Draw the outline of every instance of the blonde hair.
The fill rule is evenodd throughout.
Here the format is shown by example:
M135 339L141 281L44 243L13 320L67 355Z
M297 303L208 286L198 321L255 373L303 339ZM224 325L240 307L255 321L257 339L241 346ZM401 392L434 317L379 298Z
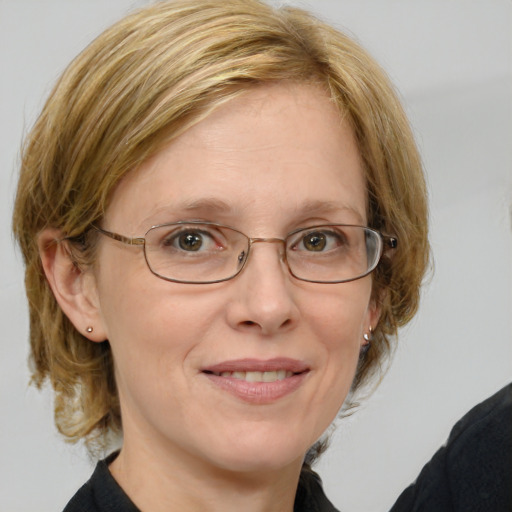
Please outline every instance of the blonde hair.
M115 186L126 173L131 172L187 128L205 118L216 107L255 85L280 81L319 84L353 126L365 169L369 198L368 225L397 237L400 243L392 259L385 257L373 275L374 297L383 309L371 349L360 362L354 384L356 390L378 373L391 349L391 340L399 328L412 318L418 307L420 285L429 260L426 192L421 162L405 114L384 72L355 41L304 11L290 7L276 9L258 0L181 0L156 4L131 14L104 32L70 64L53 90L24 145L13 219L13 230L22 250L26 266L26 287L30 311L30 336L34 383L39 386L48 378L55 391L55 422L61 433L72 442L84 438L91 444L109 432L121 430L121 419L109 343L92 343L77 331L58 306L44 275L37 245L37 234L50 226L75 239L72 252L82 266L94 262L94 236L89 227L101 219Z

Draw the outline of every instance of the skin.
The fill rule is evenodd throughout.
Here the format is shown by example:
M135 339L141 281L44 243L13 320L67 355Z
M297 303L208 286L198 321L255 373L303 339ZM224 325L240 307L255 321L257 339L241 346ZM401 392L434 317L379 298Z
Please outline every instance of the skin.
M122 451L110 468L115 478L141 510L206 510L291 511L303 456L335 418L352 384L364 333L377 324L379 311L371 301L371 276L348 283L330 285L301 282L290 275L283 261L281 244L255 243L245 270L233 280L217 284L195 285L166 282L149 273L140 247L131 247L101 236L95 271L77 272L70 263L64 247L47 244L57 234L48 229L39 237L44 268L61 306L78 329L95 342L108 339L112 347L122 412L124 439ZM154 224L184 220L201 220L231 225L252 237L283 237L296 228L325 223L366 224L367 197L363 171L353 133L323 91L310 85L282 84L255 88L217 109L213 114L184 133L137 171L124 179L115 190L102 227L129 236L142 236ZM212 383L201 369L221 362L249 358L261 361L282 357L293 358L309 368L298 389L266 404L247 402ZM88 325L94 326L93 334L84 332Z

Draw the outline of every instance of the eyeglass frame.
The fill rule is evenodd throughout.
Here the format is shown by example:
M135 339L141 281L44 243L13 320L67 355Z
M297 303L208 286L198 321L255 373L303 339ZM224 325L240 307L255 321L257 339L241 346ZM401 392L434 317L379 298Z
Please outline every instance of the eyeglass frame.
M145 232L144 237L128 237L102 228L95 224L91 224L91 227L101 234L127 245L136 246L143 246L143 251L146 264L152 274L165 281L186 284L215 284L231 280L240 274L246 266L249 259L251 247L256 243L283 243L285 248L283 259L291 276L298 280L306 282L321 284L340 284L361 279L372 273L378 266L386 250L393 250L397 248L398 244L398 240L395 236L385 235L376 229L365 226L349 224L324 224L307 227L298 228L287 234L285 238L269 237L259 237L253 238L248 236L239 230L230 226L218 223L201 221L180 221L153 225ZM162 227L176 225L206 225L229 229L238 233L248 240L247 254L244 259L240 268L236 273L228 277L211 281L190 281L182 280L166 277L153 270L147 258L146 245L146 236L151 230ZM286 242L288 238L301 231L311 229L319 228L328 226L337 227L355 227L370 231L378 235L381 241L379 254L374 265L361 275L353 278L334 281L323 281L306 279L296 276L291 268L287 258Z

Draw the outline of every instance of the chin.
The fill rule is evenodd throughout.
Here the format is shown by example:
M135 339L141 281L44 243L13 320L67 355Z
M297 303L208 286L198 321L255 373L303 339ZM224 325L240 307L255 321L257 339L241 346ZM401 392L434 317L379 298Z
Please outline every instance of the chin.
M214 459L219 467L225 470L242 473L266 472L279 471L286 467L295 466L300 467L307 451L314 441L310 443L302 439L298 439L287 430L284 436L263 434L255 439L254 435L244 439L240 438L226 446Z
M294 458L268 453L264 454L260 452L256 457L251 454L247 454L243 457L230 458L221 462L221 464L216 464L220 469L239 474L253 474L262 473L267 475L274 472L279 472L288 467L300 467L304 458L305 452Z

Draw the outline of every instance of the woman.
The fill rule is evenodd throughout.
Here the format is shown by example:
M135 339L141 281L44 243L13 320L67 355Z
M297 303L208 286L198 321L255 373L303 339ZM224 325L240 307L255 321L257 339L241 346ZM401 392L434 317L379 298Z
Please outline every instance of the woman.
M13 226L24 254L31 319L31 344L35 383L49 379L55 391L56 424L63 435L73 441L84 439L92 450L107 446L113 435L122 434L122 447L97 466L94 476L71 501L66 510L334 510L309 466L323 446L318 441L342 407L351 407L352 396L380 373L398 328L409 321L417 309L421 281L428 262L426 191L420 161L406 118L384 73L352 40L298 8L277 10L256 0L161 2L125 18L94 41L68 68L55 87L24 148Z

